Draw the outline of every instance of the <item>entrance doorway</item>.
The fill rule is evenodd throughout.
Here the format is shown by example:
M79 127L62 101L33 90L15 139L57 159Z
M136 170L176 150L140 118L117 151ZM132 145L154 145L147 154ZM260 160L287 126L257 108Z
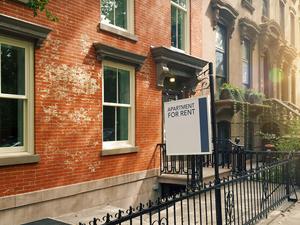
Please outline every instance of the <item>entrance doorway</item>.
M162 121L163 124L162 129L162 143L166 142L165 130L164 109L164 104L165 102L174 101L190 97L190 92L187 87L188 78L182 77L166 77L164 83L164 88L162 94Z
M231 137L231 126L229 121L221 121L217 123L217 131L218 145L218 149L221 153L219 155L219 164L224 164L229 162L229 154L226 154L224 153L230 150L229 147L230 146L228 141Z

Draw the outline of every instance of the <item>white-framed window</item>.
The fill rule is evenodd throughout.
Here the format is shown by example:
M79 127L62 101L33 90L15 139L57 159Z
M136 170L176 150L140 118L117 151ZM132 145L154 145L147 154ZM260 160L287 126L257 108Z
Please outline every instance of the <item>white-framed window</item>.
M0 60L0 156L4 156L26 154L34 154L34 134L33 130L34 126L34 75L33 58L34 47L33 43L16 39L0 36L0 50L1 55Z
M103 149L112 149L121 148L134 147L135 143L135 71L134 67L106 61L103 61L103 68L102 89L103 107L102 116L103 124Z
M189 50L189 0L171 0L171 46L177 49L184 50L182 51L188 52Z
M250 41L246 39L243 40L242 49L242 81L243 85L247 88L250 88L251 74L251 48Z
M134 0L101 0L101 23L132 33L134 33Z

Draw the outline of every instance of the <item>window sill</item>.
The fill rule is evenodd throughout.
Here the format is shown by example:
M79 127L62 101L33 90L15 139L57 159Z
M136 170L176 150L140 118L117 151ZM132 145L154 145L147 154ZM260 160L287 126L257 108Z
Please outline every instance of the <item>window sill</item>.
M251 4L248 0L242 0L242 6L248 10L249 10L252 15L253 13L255 10L256 9L252 6L252 2Z
M115 155L124 154L135 153L139 151L138 147L127 147L125 148L106 149L103 149L101 153L102 156L106 156Z
M0 166L4 166L15 165L23 164L36 163L40 161L40 156L36 154L34 155L28 154L24 153L26 154L9 154L1 156L0 157Z
M188 54L185 50L181 49L171 46L170 49L173 51L185 54Z
M135 35L126 31L124 31L115 27L102 23L100 23L99 26L100 30L115 34L117 35L133 41L136 42L138 41L138 37Z
M14 1L20 2L25 4L29 3L29 0L16 0Z

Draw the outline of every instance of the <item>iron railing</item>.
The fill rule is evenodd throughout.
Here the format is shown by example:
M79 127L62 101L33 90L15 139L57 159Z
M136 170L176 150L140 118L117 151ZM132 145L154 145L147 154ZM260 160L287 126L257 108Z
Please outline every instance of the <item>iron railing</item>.
M189 174L192 169L193 165L200 169L204 167L213 167L215 162L214 155L201 155L193 156L189 155L179 156L168 156L167 153L166 144L158 144L157 146L160 150L160 170L161 174L174 174L185 175ZM242 146L235 144L229 140L218 140L219 152L219 165L223 168L230 168L231 161L228 153L233 152L240 151Z
M293 155L284 153L274 153L268 162L257 166L249 170L245 169L242 173L235 173L222 179L220 184L215 185L211 182L205 184L200 188L190 189L152 201L149 201L145 204L140 204L136 207L131 207L127 210L120 210L114 214L107 214L92 220L86 223L79 223L79 225L112 225L121 224L140 225L144 224L155 225L174 225L178 224L182 225L199 224L211 225L216 224L216 218L221 215L216 215L216 204L220 204L222 209L221 214L222 219L224 225L235 224L253 224L266 215L285 200L290 200L295 192L293 183L296 172L295 169L295 158ZM216 202L214 193L216 189L221 189L221 202ZM262 157L267 156L267 153L261 153Z
M218 165L222 168L226 168L231 169L232 174L238 173L242 173L248 170L252 171L252 170L260 168L278 161L288 154L288 152L274 151L259 151L245 150L243 145L240 145L229 140L218 141L218 145L223 147L218 149L219 159ZM214 154L210 155L203 155L191 156L187 155L183 156L168 156L167 153L165 144L158 144L160 151L160 173L163 174L191 175L191 171L195 171L196 176L202 181L203 175L203 168L208 167L213 167L215 164Z

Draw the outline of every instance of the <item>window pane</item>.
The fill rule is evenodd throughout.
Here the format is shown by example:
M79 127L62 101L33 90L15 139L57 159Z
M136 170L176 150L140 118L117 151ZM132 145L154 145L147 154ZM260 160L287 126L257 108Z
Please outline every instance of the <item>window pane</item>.
M125 108L121 107L117 109L117 140L120 141L124 140L128 140L128 108Z
M225 51L225 43L226 33L225 29L220 26L217 26L216 29L216 47Z
M178 10L178 47L179 49L183 49L185 48L184 43L185 39L184 41L185 29L185 12L181 10Z
M127 29L127 0L115 0L116 4L115 5L115 25L121 27L125 29Z
M246 60L247 58L247 51L246 44L244 41L244 44L242 46L242 59Z
M0 147L10 147L23 146L23 100L7 99L0 99Z
M263 16L264 16L268 17L269 15L268 16L269 12L269 5L268 0L263 0L263 8L262 12Z
M130 76L129 71L127 71L119 69L118 72L118 86L119 90L118 91L118 95L119 103L130 104Z
M216 52L216 74L219 76L225 77L224 59L224 54L217 51Z
M242 65L243 69L243 83L248 85L249 83L249 63L247 62L243 62L243 67Z
M242 55L243 59L249 62L250 60L250 42L248 40L244 40L242 47L242 52L243 50Z
M117 102L117 92L116 94L117 86L117 69L109 67L105 67L104 70L104 102L118 103Z
M113 24L113 25L115 24L114 17L114 9L115 1L111 0L101 0L101 21L105 23Z
M216 81L218 90L219 92L219 89L223 84L227 82L227 80L223 77L216 77Z
M171 9L171 46L176 47L177 47L177 22L176 24L177 16L177 11L176 7L172 6Z
M103 141L115 141L115 107L105 106L103 106Z
M285 7L284 3L280 1L280 24L281 30L283 33L284 34L285 30L284 32L285 28L284 30L285 26L285 17L284 19L285 15Z
M290 17L290 21L291 31L290 29L291 33L291 43L294 47L295 45L295 18L293 14L291 13Z
M178 4L179 2L179 0L173 0L171 1Z
M186 0L179 0L179 5L184 8L186 8Z
M24 95L25 93L25 49L20 47L12 46L4 44L1 44L1 91L2 93L11 94L15 94Z

